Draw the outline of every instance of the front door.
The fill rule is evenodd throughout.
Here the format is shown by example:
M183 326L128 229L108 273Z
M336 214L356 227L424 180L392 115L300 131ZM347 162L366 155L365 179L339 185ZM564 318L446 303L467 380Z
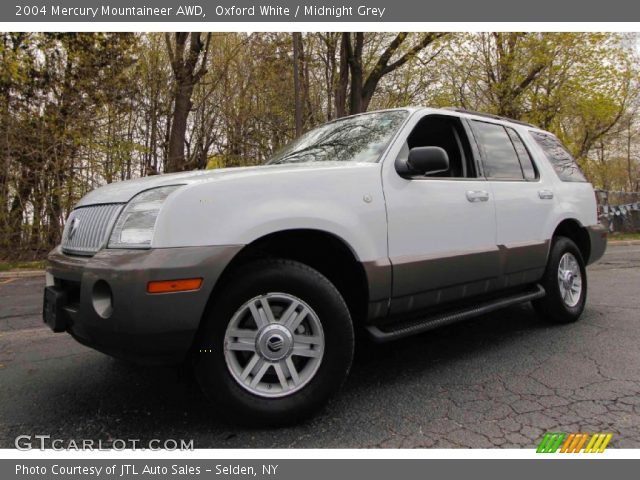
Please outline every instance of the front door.
M401 176L394 165L385 165L383 172L383 183L388 215L388 242L389 256L393 269L393 284L390 314L395 315L431 307L482 294L496 288L500 272L499 257L496 241L495 202L487 181L478 177L477 154L473 149L467 135L468 129L457 116L437 115L425 115L408 134L398 155L401 159L407 156L411 148L422 146L439 146L448 153L450 164L449 170L434 176Z

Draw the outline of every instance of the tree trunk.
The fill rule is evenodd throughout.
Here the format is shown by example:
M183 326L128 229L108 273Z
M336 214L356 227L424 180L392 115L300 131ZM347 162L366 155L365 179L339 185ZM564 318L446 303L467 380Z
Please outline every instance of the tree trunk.
M177 85L169 139L167 164L165 168L165 172L177 172L183 170L186 163L185 156L185 147L187 124L188 117L192 107L191 97L193 90L193 85L189 84Z
M343 32L341 40L339 74L339 80L335 94L335 105L336 117L339 118L344 117L347 113L346 105L347 91L349 80L349 68L348 59L347 44L350 43L350 32Z
M395 61L391 61L409 35L405 32L399 32L380 56L371 71L365 78L363 56L364 36L363 32L355 32L355 44L352 44L352 34L346 31L343 35L343 47L341 51L341 76L342 74L342 65L345 55L351 78L349 97L350 95L350 114L366 112L381 79L386 75L396 70L412 59L421 51L445 34L431 33L424 34L419 42L408 50ZM433 60L437 52L428 61Z
M34 176L29 167L23 166L20 171L20 176L15 193L9 211L9 245L15 248L19 248L22 244L22 233L23 215L26 202L32 192L34 184Z
M363 83L363 69L362 54L364 42L364 36L363 32L355 32L355 46L352 46L350 34L348 34L347 51L351 79L350 92L350 114L355 114L364 112L362 95Z
M176 172L184 170L187 166L185 155L186 134L188 117L192 106L191 97L195 86L206 72L206 66L211 34L207 35L206 43L203 43L200 37L200 32L187 33L178 31L175 35L175 41L172 45L169 33L165 34L165 40L175 80L174 109L170 129L167 161L165 167L165 172ZM190 39L188 52L185 51L187 39ZM204 52L201 61L199 56Z
M293 32L293 66L294 86L295 108L295 133L296 137L301 136L303 127L302 122L303 113L302 110L302 104L300 80L300 60L302 44L301 32Z

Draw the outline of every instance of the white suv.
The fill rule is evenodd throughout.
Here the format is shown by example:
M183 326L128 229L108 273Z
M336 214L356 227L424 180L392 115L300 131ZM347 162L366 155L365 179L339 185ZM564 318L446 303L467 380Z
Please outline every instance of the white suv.
M529 300L544 319L562 323L576 321L584 309L588 282L584 266L601 258L606 246L606 232L598 225L595 193L557 137L533 126L498 117L453 109L404 108L363 114L337 120L314 129L284 148L265 166L162 175L108 185L85 195L70 215L60 245L50 253L44 304L44 320L55 331L66 331L85 344L115 356L150 363L192 361L204 391L241 419L271 423L293 422L322 405L344 380L352 362L355 328L365 329L376 342L396 339Z

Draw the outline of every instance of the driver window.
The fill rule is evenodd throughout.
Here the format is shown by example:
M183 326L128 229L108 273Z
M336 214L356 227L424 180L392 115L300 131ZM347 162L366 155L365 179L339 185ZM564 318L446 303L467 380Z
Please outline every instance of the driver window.
M422 178L475 178L476 174L472 159L471 151L466 134L459 119L455 117L429 115L421 119L408 137L396 160L397 165L408 158L409 150L416 147L436 146L442 148L447 152L449 160L449 167L447 171L427 176Z

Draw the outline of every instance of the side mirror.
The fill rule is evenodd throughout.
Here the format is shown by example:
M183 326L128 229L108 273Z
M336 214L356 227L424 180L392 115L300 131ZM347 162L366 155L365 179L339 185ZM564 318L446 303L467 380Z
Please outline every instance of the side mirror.
M430 175L447 171L449 168L449 160L448 155L444 149L434 146L429 146L425 147L415 147L410 150L406 163L408 168L413 174L422 175Z

